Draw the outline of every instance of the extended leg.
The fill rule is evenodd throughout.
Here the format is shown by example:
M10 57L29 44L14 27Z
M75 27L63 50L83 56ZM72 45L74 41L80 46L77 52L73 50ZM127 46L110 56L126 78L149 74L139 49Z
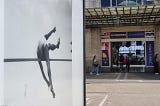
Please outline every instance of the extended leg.
M38 61L41 71L43 78L44 79L48 86L50 86L50 84L46 77L43 69L42 62L40 61Z
M44 35L46 39L47 41L48 39L51 35L52 33L56 31L56 27L54 27L48 34Z
M96 68L96 75L99 75L99 71L98 66L94 67Z
M51 85L50 86L51 88L50 89L52 93L53 97L54 98L55 98L55 94L53 88L52 79L50 66L50 61L48 60L46 61L48 73L49 80Z

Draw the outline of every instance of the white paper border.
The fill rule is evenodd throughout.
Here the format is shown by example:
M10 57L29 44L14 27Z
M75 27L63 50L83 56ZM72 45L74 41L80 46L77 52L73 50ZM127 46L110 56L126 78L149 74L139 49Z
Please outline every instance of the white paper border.
M2 106L4 103L4 94L3 89L4 91L3 87L4 89L4 65L3 61L4 55L4 0L0 0L0 106Z
M84 48L83 41L84 37L83 39L83 0L73 0L72 3L72 43L73 41L72 46L72 76L73 92L73 105L71 106L83 106L84 104L84 82L83 78L84 78L83 72L84 68L83 65L84 67L83 58L84 60L83 52Z

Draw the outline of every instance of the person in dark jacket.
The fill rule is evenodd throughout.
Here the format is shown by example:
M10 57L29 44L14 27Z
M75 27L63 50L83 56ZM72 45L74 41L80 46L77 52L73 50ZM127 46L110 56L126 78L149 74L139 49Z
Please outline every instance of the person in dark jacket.
M159 68L159 63L158 54L155 54L153 62L154 68L154 72L155 74L159 74L158 70Z

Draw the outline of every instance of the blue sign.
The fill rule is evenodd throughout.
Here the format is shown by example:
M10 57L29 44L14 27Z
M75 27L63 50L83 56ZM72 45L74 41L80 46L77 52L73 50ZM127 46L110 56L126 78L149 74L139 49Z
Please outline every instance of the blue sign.
M154 41L146 41L146 63L147 61L146 65L149 66L153 66L154 52Z
M128 38L145 38L145 32L143 31L139 31L135 32L128 32Z

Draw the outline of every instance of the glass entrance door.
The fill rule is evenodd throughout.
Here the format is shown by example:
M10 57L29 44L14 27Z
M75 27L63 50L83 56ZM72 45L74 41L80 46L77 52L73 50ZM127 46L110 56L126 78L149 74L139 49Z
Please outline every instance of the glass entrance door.
M111 71L114 72L119 72L121 71L126 72L126 64L128 61L128 56L129 58L130 72L143 72L144 70L143 71L145 64L145 41L125 41L123 42L111 42ZM122 66L123 64L123 68Z

